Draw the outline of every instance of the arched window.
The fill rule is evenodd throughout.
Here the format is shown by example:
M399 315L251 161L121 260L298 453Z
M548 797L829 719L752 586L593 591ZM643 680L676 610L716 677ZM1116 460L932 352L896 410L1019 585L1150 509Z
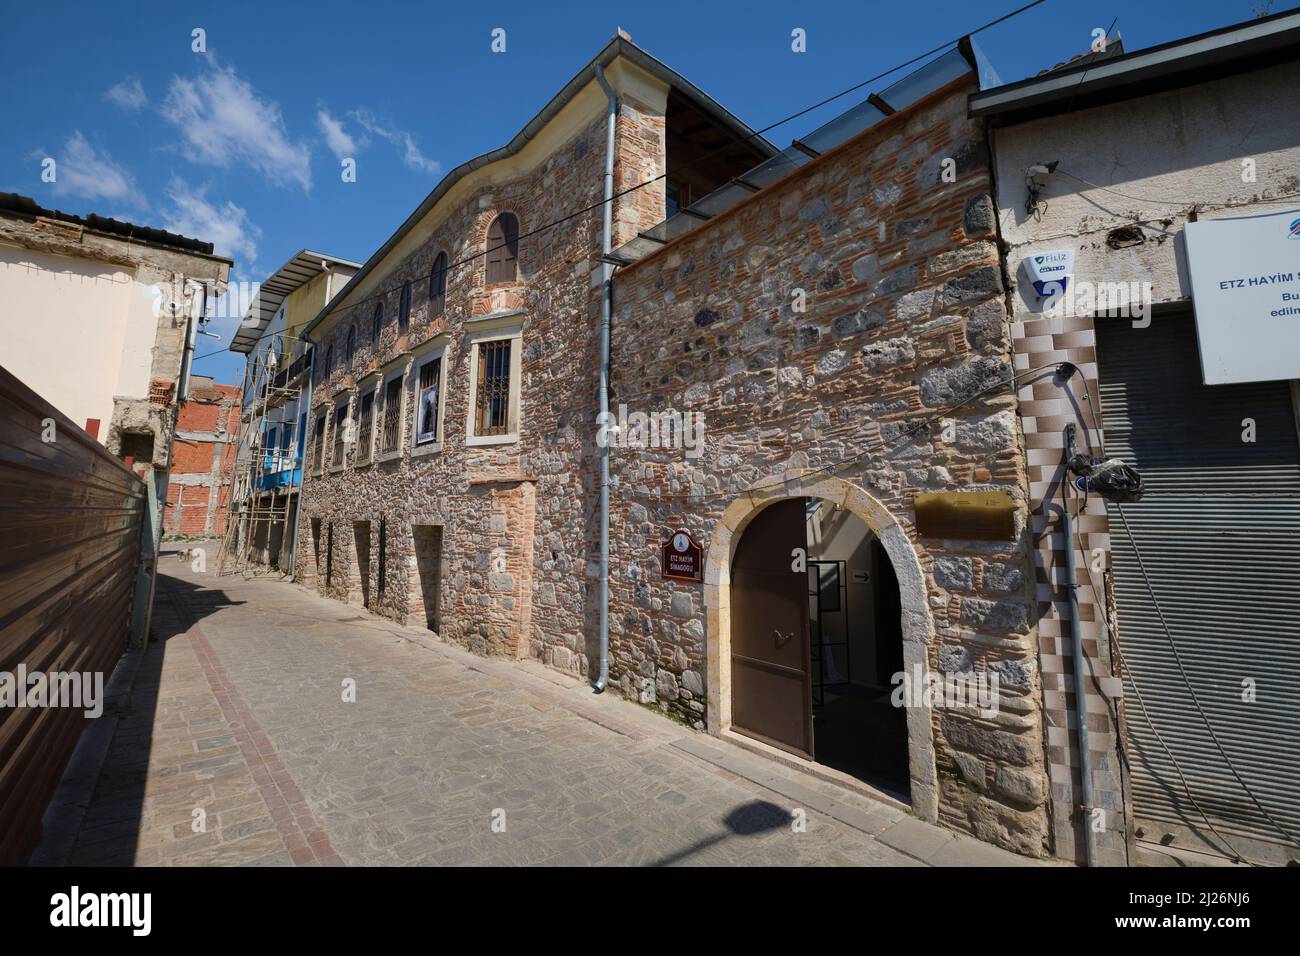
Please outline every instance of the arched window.
M333 343L329 343L325 354L324 373L327 377L332 374L334 361L334 348Z
M442 312L445 302L448 266L448 257L446 252L440 252L434 261L431 272L430 285L430 315L436 315Z
M487 265L486 280L487 284L516 281L519 231L518 219L512 213L502 213L493 222L488 230L487 247Z
M372 320L372 341L378 343L382 328L383 320L383 301L376 302Z
M400 297L399 306L399 330L404 333L408 329L409 325L411 305L411 284L408 280L403 286Z
M356 341L357 337L355 324L349 328L346 342L345 361L350 364L354 356L356 347Z

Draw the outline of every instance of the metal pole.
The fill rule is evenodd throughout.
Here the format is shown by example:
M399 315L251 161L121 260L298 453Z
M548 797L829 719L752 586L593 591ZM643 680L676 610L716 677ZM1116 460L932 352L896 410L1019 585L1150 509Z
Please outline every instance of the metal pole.
M1091 818L1093 800L1087 719L1085 659L1081 636L1072 517L1070 511L1069 493L1070 471L1067 466L1063 469L1062 488L1063 505L1062 520L1066 558L1066 584L1070 608L1070 624L1073 662L1080 779L1081 777L1080 807L1086 850L1086 862L1089 867L1096 866L1096 847ZM1065 449L1063 462L1067 460L1074 443L1075 425L1071 422L1065 428Z
M608 259L612 246L612 206L614 186L615 138L617 102L616 94L607 81L601 63L595 65L595 77L608 97L602 233L602 284L600 321L599 420L602 424L608 421L608 391L612 286L612 268ZM602 693L608 683L609 605L609 477L608 442L601 442L598 448L600 470L599 486L599 674L593 685L595 692Z

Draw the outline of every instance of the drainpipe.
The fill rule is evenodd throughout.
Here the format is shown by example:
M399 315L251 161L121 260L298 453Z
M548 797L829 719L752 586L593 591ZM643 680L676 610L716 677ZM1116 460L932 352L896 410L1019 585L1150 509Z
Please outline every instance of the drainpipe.
M607 422L609 402L610 331L612 299L612 267L608 258L612 248L612 206L614 187L615 138L617 103L616 93L606 80L602 64L595 63L595 76L608 98L602 229L602 284L600 322L599 422ZM609 611L609 481L608 442L603 442L598 449L600 470L599 481L599 674L593 685L595 693L602 693L608 683Z
M1090 818L1093 802L1088 730L1086 720L1086 695L1085 658L1081 636L1072 517L1070 513L1068 486L1071 471L1066 467L1062 487L1063 502L1062 521L1066 555L1067 588L1070 608L1070 619L1080 776L1081 780L1080 807L1086 850L1086 862L1089 867L1096 867L1096 846ZM1067 461L1074 445L1075 424L1069 423L1065 430L1065 456Z
M190 382L192 375L192 364L199 324L206 314L207 296L207 285L197 280L186 278L183 284L183 289L191 293L190 306L188 313L180 374L177 386L177 406L188 397Z

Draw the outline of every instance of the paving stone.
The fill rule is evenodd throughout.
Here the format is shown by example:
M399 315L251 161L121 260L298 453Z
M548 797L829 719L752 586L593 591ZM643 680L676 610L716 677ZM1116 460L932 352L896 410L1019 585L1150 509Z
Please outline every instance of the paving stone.
M159 601L177 603L168 640L151 645L141 668L154 676L133 688L133 717L121 720L73 847L72 861L89 865L155 864L162 865L912 865L951 841L952 835L885 805L853 796L694 734L608 694L595 703L577 682L541 678L527 664L477 659L451 646L411 643L402 627L275 581L199 575L186 567L164 569ZM805 833L788 825L792 805L809 814ZM356 702L342 699L343 678L356 681ZM206 813L206 832L193 833L194 810ZM267 620L278 617L274 640L267 640ZM505 832L492 829L504 813Z

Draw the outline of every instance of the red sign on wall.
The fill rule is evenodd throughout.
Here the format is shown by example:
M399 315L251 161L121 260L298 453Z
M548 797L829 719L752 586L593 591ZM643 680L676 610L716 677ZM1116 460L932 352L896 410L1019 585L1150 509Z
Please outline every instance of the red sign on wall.
M662 546L662 578L667 579L682 580L698 582L702 581L703 556L701 547L686 529L677 529Z

